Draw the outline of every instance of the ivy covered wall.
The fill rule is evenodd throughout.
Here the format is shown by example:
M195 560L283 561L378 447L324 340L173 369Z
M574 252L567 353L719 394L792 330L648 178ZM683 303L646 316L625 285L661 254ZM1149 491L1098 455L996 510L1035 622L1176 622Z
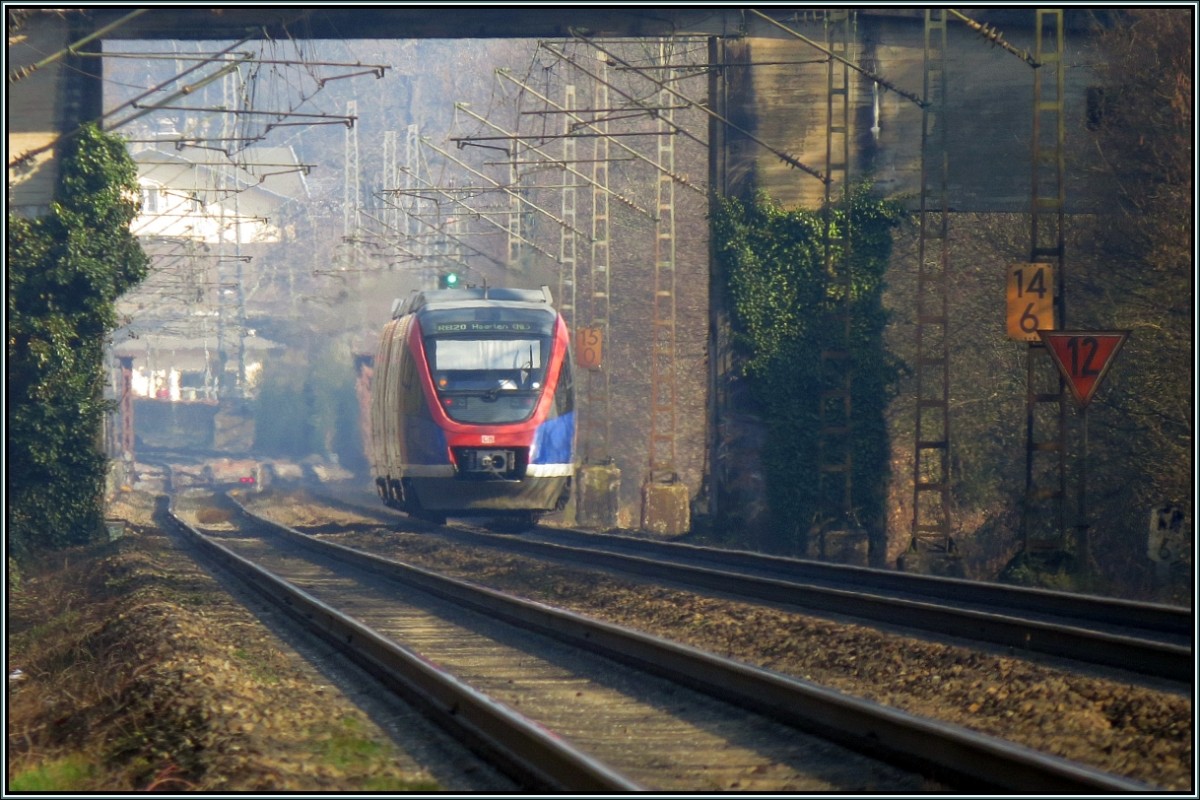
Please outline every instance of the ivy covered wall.
M851 331L850 356L852 378L853 522L871 531L881 531L889 473L889 442L884 414L904 367L882 341L888 315L883 306L884 275L891 253L892 231L906 215L898 204L879 199L864 185L853 188L848 207L840 204L826 215L824 211L787 210L761 192L750 201L720 198L713 216L713 249L723 275L731 314L733 347L756 414L766 430L761 458L772 540L759 543L776 552L803 553L813 531L842 522L841 491L817 485L822 350L842 348L842 326L832 320L842 300L845 270L849 270ZM853 246L849 255L840 249L844 225L851 225ZM832 244L831 270L826 268L825 226L829 225ZM884 543L871 542L873 553Z

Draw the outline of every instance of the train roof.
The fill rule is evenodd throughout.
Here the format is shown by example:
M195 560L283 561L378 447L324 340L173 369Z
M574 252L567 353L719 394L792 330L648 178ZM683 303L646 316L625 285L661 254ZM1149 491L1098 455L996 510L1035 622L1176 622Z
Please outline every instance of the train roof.
M495 301L544 305L547 309L552 306L552 297L548 286L543 286L539 289L528 289L501 287L476 287L434 290L414 290L407 298L398 298L393 302L392 313L393 319L427 308L445 307L485 301Z

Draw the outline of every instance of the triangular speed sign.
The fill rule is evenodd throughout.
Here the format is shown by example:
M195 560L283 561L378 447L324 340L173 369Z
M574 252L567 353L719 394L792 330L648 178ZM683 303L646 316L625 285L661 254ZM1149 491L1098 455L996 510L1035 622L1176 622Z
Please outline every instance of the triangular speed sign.
M1123 344L1129 335L1129 331L1061 331L1039 330L1038 334L1070 387L1078 407L1082 408L1087 406Z

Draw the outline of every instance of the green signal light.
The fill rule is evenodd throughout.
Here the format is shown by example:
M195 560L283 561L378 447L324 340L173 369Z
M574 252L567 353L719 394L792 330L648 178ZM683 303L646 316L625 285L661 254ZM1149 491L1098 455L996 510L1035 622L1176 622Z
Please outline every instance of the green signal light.
M459 276L453 272L448 273L443 273L440 277L439 283L441 288L456 288L459 283Z

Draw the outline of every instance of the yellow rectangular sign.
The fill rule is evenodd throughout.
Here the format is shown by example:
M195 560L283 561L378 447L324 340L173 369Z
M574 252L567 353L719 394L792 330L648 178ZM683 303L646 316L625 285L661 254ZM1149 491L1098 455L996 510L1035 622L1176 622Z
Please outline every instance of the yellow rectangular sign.
M1007 334L1009 338L1020 341L1039 341L1038 330L1055 330L1053 265L1048 263L1018 263L1010 265L1006 289L1007 301Z
M577 328L576 333L576 340L575 345L577 366L588 369L599 369L602 363L602 328Z

